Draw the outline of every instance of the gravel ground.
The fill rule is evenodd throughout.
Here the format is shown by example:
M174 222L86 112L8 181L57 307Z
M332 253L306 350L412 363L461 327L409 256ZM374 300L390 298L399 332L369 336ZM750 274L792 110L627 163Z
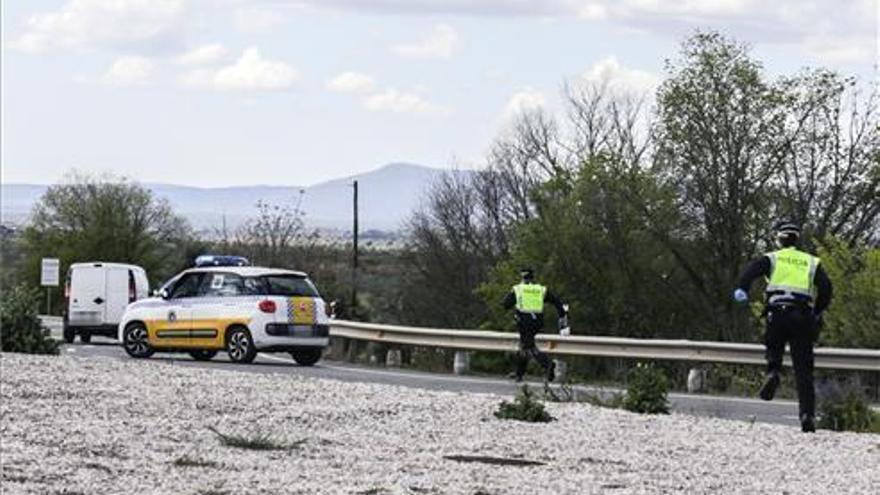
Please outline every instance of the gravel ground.
M492 414L502 397L487 395L448 393L372 384L358 384L307 378L179 367L147 361L25 356L7 353L0 356L2 379L1 433L2 493L131 494L348 493L352 494L669 493L878 493L880 485L880 436L823 432L807 436L790 427L683 416L643 416L581 404L547 404L557 421L545 425L495 419ZM260 451L224 446L212 428L223 433L253 437L262 434L294 447L284 450ZM457 455L523 459L545 463L535 467L460 462L443 458ZM179 464L198 460L199 466Z

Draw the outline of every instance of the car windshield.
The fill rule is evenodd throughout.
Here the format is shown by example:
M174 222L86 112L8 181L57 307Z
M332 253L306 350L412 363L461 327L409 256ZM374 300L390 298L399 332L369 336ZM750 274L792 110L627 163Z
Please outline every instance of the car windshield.
M262 277L265 282L268 295L285 296L297 296L318 297L319 293L310 280L304 277L292 275L272 275Z

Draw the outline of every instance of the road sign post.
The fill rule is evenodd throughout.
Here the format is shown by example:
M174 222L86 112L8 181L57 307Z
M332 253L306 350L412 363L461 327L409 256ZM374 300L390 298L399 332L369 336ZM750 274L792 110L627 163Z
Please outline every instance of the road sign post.
M46 308L47 314L51 314L51 291L52 287L57 287L59 283L60 260L56 258L43 258L41 265L41 286L46 287Z

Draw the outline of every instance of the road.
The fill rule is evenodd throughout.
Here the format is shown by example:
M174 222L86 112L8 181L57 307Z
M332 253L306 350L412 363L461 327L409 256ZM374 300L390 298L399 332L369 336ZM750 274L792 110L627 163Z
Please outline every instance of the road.
M335 361L323 360L313 367L298 366L287 354L280 353L272 354L260 353L254 362L248 365L230 363L222 351L215 359L209 362L194 361L185 353L156 353L149 361L172 365L221 369L250 373L278 373L353 382L377 383L426 389L470 393L488 393L511 396L515 394L519 386L510 380L492 377L462 376L389 368L376 368ZM671 393L669 398L672 411L676 413L798 426L797 403L789 400L762 401L757 399ZM103 357L117 359L131 359L115 340L98 337L93 337L91 344L63 344L62 353L85 358ZM613 389L584 386L577 386L577 393L608 394L619 392ZM60 338L60 322L48 321L53 337ZM530 382L534 387L541 388L541 382Z

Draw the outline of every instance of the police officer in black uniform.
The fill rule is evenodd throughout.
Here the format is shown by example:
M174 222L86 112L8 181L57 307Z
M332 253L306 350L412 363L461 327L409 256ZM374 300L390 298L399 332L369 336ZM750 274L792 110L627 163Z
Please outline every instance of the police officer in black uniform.
M783 221L776 225L777 242L780 248L752 262L740 277L733 297L740 303L748 302L748 291L753 281L762 275L768 280L765 295L767 324L765 338L767 366L767 377L758 395L764 400L772 400L780 381L784 350L787 342L790 347L798 394L801 426L804 432L815 432L815 394L813 382L814 352L813 347L821 327L821 316L830 303L832 295L832 285L818 258L795 248L801 229L793 222Z
M560 319L559 325L561 329L567 330L567 312L565 306L559 298L544 286L536 283L533 269L524 267L521 271L522 282L512 287L502 303L506 309L516 308L515 317L520 338L519 345L519 351L516 357L516 368L513 377L518 383L522 380L527 368L529 358L534 358L544 369L547 382L552 382L555 378L555 363L544 353L538 350L535 340L535 335L544 327L543 308L546 303L554 304Z

